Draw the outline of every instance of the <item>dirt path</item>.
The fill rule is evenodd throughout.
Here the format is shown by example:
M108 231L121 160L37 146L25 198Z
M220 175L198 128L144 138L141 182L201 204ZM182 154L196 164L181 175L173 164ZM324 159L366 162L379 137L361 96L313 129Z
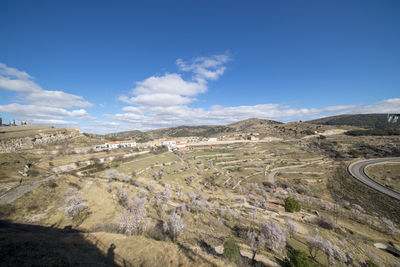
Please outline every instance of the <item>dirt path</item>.
M319 158L314 161L311 160L313 159L306 160L310 162L302 164L297 165L285 166L276 168L269 170L271 171L269 175L269 181L270 183L274 183L275 182L274 178L276 174L283 170L285 170L293 168L298 168L310 165L311 164L315 163L322 160Z
M249 178L257 175L262 174L262 172L256 172L256 173L249 175L240 180L232 189L233 191L238 185L239 187L240 183Z
M52 175L50 176L45 178L41 180L30 183L29 184L25 183L13 189L12 189L5 194L0 197L0 205L11 203L21 197L25 194L37 188L41 183L51 179L54 179L58 177L57 175Z

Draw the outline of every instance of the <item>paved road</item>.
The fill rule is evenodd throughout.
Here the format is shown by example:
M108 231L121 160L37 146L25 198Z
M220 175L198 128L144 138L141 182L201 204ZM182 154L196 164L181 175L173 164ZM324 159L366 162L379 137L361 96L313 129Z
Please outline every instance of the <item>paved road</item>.
M380 184L371 178L367 176L365 172L365 168L369 165L379 163L395 161L400 161L400 158L382 158L380 159L376 159L366 160L355 162L349 165L348 170L351 175L355 178L361 182L374 189L378 191L394 198L400 200L400 193L392 190Z
M62 177L57 174L53 174L49 176L40 180L32 182L25 182L21 185L14 188L4 194L4 195L0 196L0 205L7 204L12 202L18 199L27 193L35 189L40 186L43 182L60 177ZM143 151L141 152L126 154L122 157L126 158L146 153L149 153L149 151ZM67 169L67 168L62 170L62 172L78 168L75 163L71 163L74 165L69 164L60 167L63 167L71 165L71 168ZM108 160L112 161L116 157L110 157L106 158L103 158L103 161Z
M31 183L27 183L25 182L21 185L13 189L12 189L0 197L0 205L10 203L21 197L25 194L35 189L40 186L40 184L51 179L54 179L58 177L58 176L54 174L52 175L47 177L41 180L35 181Z

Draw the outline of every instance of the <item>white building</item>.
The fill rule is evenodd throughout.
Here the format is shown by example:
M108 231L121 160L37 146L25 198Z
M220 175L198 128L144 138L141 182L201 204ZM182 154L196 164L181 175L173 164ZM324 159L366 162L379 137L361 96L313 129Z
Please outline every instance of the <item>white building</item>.
M110 149L113 149L123 147L136 147L136 142L133 140L129 140L125 141L114 141L105 143L105 146Z
M207 139L209 140L207 141L212 142L216 142L217 141L217 137L211 137Z
M162 145L164 145L170 148L175 148L176 146L176 140L166 140L162 142Z

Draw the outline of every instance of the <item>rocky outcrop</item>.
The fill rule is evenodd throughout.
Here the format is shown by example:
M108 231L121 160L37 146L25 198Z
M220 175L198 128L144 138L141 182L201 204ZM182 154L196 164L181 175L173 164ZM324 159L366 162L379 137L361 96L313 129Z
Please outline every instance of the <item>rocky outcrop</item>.
M42 133L38 133L31 136L19 138L9 138L0 140L0 152L18 152L25 149L31 149L38 145L46 145L53 144L71 139L79 135L80 134L79 130L71 129L60 129L60 131L54 131L46 133L46 132Z

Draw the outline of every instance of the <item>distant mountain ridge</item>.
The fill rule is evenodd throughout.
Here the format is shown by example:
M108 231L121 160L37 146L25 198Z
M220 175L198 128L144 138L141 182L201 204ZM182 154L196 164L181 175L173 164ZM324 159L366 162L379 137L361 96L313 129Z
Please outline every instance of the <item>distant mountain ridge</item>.
M225 125L214 125L192 126L182 126L158 129L145 132L142 132L137 130L113 133L104 135L105 138L109 140L134 139L138 142L144 142L162 138L175 138L191 136L206 137L216 137L226 135L232 135L235 133L258 133L260 138L268 136L275 137L286 138L299 137L312 134L316 131L321 131L321 125L298 122L286 123L270 120L252 118Z
M388 123L387 114L346 114L344 115L340 115L327 117L313 120L307 121L308 123L324 125L329 125L344 126L342 125L354 126L363 128L379 130L392 129L400 129L400 122L394 123Z

